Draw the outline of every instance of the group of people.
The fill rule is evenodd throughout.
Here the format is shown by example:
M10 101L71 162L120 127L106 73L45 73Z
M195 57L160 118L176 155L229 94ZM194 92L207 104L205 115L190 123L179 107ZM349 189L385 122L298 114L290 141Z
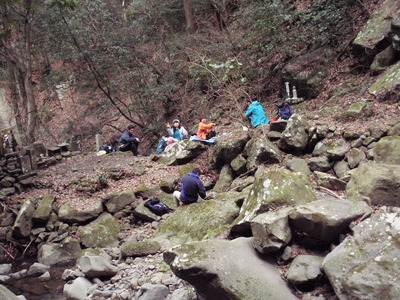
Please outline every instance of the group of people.
M264 109L260 103L260 102L255 99L249 102L251 102L245 114L245 117L250 118L251 123L254 128L260 125L267 124L271 121L267 117L265 113ZM281 104L277 106L277 111L278 117L272 119L271 122L281 120L288 120L292 115L290 103L286 101Z

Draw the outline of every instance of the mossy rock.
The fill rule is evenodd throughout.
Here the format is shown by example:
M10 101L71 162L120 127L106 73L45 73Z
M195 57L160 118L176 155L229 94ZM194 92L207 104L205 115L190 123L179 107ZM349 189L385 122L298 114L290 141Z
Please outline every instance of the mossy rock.
M109 212L114 213L121 211L126 206L131 204L136 201L135 193L133 190L129 189L119 193L116 192L105 195L102 197L104 201L106 207Z
M130 171L130 172L132 175L141 176L145 174L146 173L145 168L141 167L135 167L135 168Z
M180 166L178 171L180 176L182 177L190 173L191 173L194 168L199 167L197 166L199 165L191 163L193 164L188 164Z
M52 206L54 202L55 198L53 195L45 195L47 196L43 197L33 216L33 221L36 223L41 224L46 223L50 216L52 210Z
M368 90L368 92L376 96L377 96L383 93L387 93L394 89L400 85L400 62L399 62L392 66L379 77L378 78L371 86Z
M59 244L53 243L49 244L45 244L41 246L38 252L38 262L47 265L59 265L68 263L76 261L80 253L81 249L79 241L71 237L68 237Z
M349 109L347 111L347 115L351 117L357 118L361 116L362 115L364 110L366 110L367 106L367 103L363 102L358 102L350 105Z
M208 200L188 205L181 206L163 222L159 226L155 233L157 236L166 238L176 244L191 241L199 241L204 239L212 231L217 232L220 227L231 223L237 216L239 212L239 208L234 201L230 200L224 201Z
M380 141L376 143L375 147L373 149L373 153L374 161L381 163L389 164L400 165L400 136L391 136L387 137L383 137Z
M121 253L123 257L132 257L145 256L153 254L156 254L161 248L160 244L158 242L149 240L147 241L141 241L137 242L131 241L124 242L121 246Z
M159 190L159 187L155 185L151 186L147 186L146 184L142 182L140 186L136 189L135 189L134 193L136 197L141 197L139 198L147 199L152 197L156 195Z
M86 247L91 248L101 247L102 248L114 247L118 245L118 235L120 231L121 227L120 223L111 216L111 215L107 213L102 215L94 221L87 225L83 227L80 236L82 244Z
M60 221L70 224L77 223L85 223L98 217L103 211L103 206L101 200L92 200L91 206L86 209L74 209L70 203L66 203L61 206L58 211L58 216Z
M232 160L232 161L230 165L233 171L238 175L240 175L246 172L247 170L247 166L246 168L247 162L242 156L239 156Z

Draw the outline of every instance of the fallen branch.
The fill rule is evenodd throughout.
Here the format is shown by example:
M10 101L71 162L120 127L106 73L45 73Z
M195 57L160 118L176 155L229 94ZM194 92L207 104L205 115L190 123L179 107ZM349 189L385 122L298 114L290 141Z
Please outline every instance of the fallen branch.
M327 188L320 186L318 186L314 188L319 189L326 192L339 199L344 200L344 198L339 195L335 193L331 190Z
M12 260L15 260L15 257L8 251L7 250L4 246L0 244L0 246L6 253L6 254L12 258Z

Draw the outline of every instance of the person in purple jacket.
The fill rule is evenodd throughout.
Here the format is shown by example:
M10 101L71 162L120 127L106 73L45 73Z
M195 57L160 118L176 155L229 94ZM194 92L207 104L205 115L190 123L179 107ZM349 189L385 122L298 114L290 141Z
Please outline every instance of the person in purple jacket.
M206 196L205 188L203 183L198 176L201 174L201 170L198 168L193 168L192 172L182 178L182 187L181 192L177 191L173 192L173 196L178 207L182 204L189 204L197 202L201 202Z

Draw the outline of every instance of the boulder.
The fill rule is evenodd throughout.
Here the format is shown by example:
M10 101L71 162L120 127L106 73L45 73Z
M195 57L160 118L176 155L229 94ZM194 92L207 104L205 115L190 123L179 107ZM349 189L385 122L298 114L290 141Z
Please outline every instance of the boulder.
M65 240L60 243L56 244L57 243L49 244L43 244L40 248L38 252L38 261L42 264L51 266L52 265L57 265L64 264L76 261L80 253L81 249L79 241L68 236Z
M350 146L348 142L345 141L347 140L342 139L338 139L340 140L335 141L331 144L330 145L327 150L328 157L332 158L334 160L338 160L342 159L345 155L350 149Z
M103 211L103 206L101 200L92 200L94 201L88 209L82 209L74 208L70 203L66 203L62 205L59 209L58 214L59 220L68 224L79 223L85 223L89 221L93 220L99 216Z
M398 123L393 126L393 127L389 129L387 135L390 136L400 136L400 123Z
M400 180L400 165L395 165L372 163L366 163L361 165L353 172L350 180L347 186L346 192L349 199L355 201L364 201L371 205L381 205L400 206L400 188L399 184Z
M374 161L378 163L391 164L400 165L400 136L388 136L390 137L385 137L380 140L375 145L373 149L373 153Z
M319 141L315 146L312 152L313 157L314 156L318 156L325 155L331 143L332 142L330 142L326 140L321 140L323 141Z
M86 299L86 297L90 288L92 287L92 283L87 279L82 277L79 277L75 279L75 280L67 282L64 286L63 293L69 298L67 299L76 300L82 300Z
M294 172L298 172L302 173L307 176L311 175L312 174L306 160L297 157L289 156L290 157L286 157L282 164L282 165L286 167L290 170Z
M330 253L325 258L322 264L323 269L339 299L372 299L376 300L397 299L400 294L400 274L400 257L399 234L400 215L395 213L378 213L373 215L368 219L363 221L353 228L354 235L349 236Z
M160 184L160 189L164 192L169 193L173 193L176 188L178 184L178 180L175 178L166 178L168 179L163 179Z
M124 207L133 203L136 199L135 194L133 190L129 189L124 191L120 193L116 192L108 194L102 197L105 205L110 213L115 213L121 211Z
M123 257L135 257L146 256L154 254L156 254L161 248L160 244L156 241L146 240L148 241L140 241L136 242L134 241L130 241L124 242L121 246L121 253Z
M48 220L52 211L52 208L55 198L53 195L45 195L47 196L43 197L35 212L33 216L33 222L39 224L43 224L47 223Z
M240 192L244 190L247 187L253 184L255 180L256 179L252 176L247 176L249 177L245 177L239 178L241 177L236 178L232 183L230 187L230 190L232 190Z
M298 96L309 99L317 97L323 87L324 80L327 76L332 59L335 53L331 50L327 48L321 48L295 58L289 61L282 71L282 82L288 82L292 85L296 86L297 90Z
M313 255L299 255L295 257L295 258L288 269L286 275L287 280L291 283L297 285L308 284L312 283L321 277L322 277L322 273L320 269L324 258L319 256Z
M229 164L226 164L222 169L219 175L219 178L215 185L213 189L213 191L218 192L224 192L228 191L234 178L233 170L231 168Z
M133 213L135 217L139 217L138 218L148 222L152 222L158 220L160 217L154 213L148 208L144 205L145 203L145 201L143 201L139 203L139 204L135 209ZM172 194L171 197L172 199Z
M45 273L50 271L50 266L43 264L35 262L35 263L31 265L28 271L27 275L31 277L37 277L42 275Z
M84 246L90 248L101 247L106 248L110 247L114 247L118 245L118 234L120 231L121 227L120 223L113 218L110 214L103 214L94 221L83 227L80 236L81 241Z
M160 224L155 233L155 236L164 237L177 244L189 241L197 241L201 240L207 236L213 237L221 233L227 225L232 223L239 213L239 209L234 200L236 199L228 199L225 201L220 199L216 200L208 200L200 202L181 206L163 222Z
M268 254L274 252L276 252L286 246L290 241L292 237L291 228L290 230L288 214L292 210L291 206L286 208L283 208L277 211L263 213L258 215L252 219L251 224L252 235L254 238L254 248L258 251L263 254Z
M253 137L246 145L244 149L242 154L247 160L246 166L248 170L258 165L268 163L266 164L270 164L279 162L279 160L281 153L279 149L266 137L263 135L257 137Z
M101 256L87 255L89 256L83 255L79 260L77 265L80 269L85 275L87 277L101 277L105 276L110 277L116 275L118 271L117 267L111 264L111 259Z
M206 149L201 143L193 141L185 140L175 142L170 145L166 147L159 160L159 162L168 165L178 165L187 163L197 156Z
M12 229L12 235L17 238L26 238L30 235L32 227L32 218L34 214L35 210L35 208L33 202L29 199L24 202L19 211L16 219Z
M270 260L266 260L256 254L252 245L253 241L251 238L239 238L232 241L220 240L188 243L177 246L164 253L164 259L170 266L173 272L179 277L193 285L199 295L205 299L234 300L243 300L252 299L256 300L275 299L297 299L292 293L284 281L279 275L279 271L275 263Z
M373 84L369 87L368 92L373 95L377 97L379 101L389 100L391 99L398 100L398 92L396 91L400 85L400 62L398 62L393 65L377 78ZM392 0L395 1L397 0Z
M287 125L288 120L279 120L270 123L270 131L273 132L277 132L282 133L285 129Z
M342 160L343 161L338 161L334 163L333 169L336 175L340 178L344 177L350 170L348 163L346 161Z
M7 275L11 273L12 268L12 264L0 264L0 275Z
M246 172L247 170L247 166L246 168L247 163L246 159L245 159L241 156L239 156L232 160L232 161L230 164L231 167L235 174L240 175Z
M307 121L302 115L294 114L288 121L286 129L282 132L282 136L279 142L279 148L286 152L291 153L298 154L302 152L307 147L308 139L308 131L309 125Z
M367 109L367 103L363 102L359 102L351 104L346 113L346 115L355 118L360 118L365 110Z
M367 23L363 27L356 37L353 42L353 46L357 52L362 53L362 55L374 53L377 47L387 36L390 30L391 24L391 17L395 11L399 9L397 0L385 0L371 15Z
M316 175L317 179L317 184L320 186L333 190L344 190L346 189L346 185L347 183L345 181L341 180L330 174L316 171L313 173Z
M240 210L240 214L233 224L231 231L231 233L250 231L250 222L254 217L271 209L278 208L282 206L289 205L304 204L316 200L316 197L311 188L311 183L305 175L300 173L293 173L284 169L276 169L265 171L258 176L257 176L254 184L248 196L245 200Z
M361 162L366 162L367 160L366 155L362 150L357 148L352 148L347 154L346 152L346 157L348 164L349 168L352 169L356 168Z
M136 294L134 299L137 300L160 300L167 299L165 298L169 295L169 291L168 287L162 284L156 284L146 283L141 286L139 290Z
M221 167L229 163L242 152L245 146L249 139L248 133L245 131L231 133L225 134L219 137L218 140L217 146L214 153L217 167Z
M328 157L324 156L319 156L317 157L312 157L307 160L308 165L311 171L316 171L325 172L330 170L331 168Z
M353 201L337 199L335 200L328 199L330 200L319 200L303 205L296 206L289 216L291 223L295 228L306 233L310 236L318 239L322 241L334 241L342 232L346 230L351 222L364 215L371 212L372 210L364 201Z
M171 296L170 300L198 300L198 298L195 292L192 288L184 287L183 287L174 291Z
M6 287L5 286L0 284L0 299L9 300L18 300L21 298L19 298L12 292Z

